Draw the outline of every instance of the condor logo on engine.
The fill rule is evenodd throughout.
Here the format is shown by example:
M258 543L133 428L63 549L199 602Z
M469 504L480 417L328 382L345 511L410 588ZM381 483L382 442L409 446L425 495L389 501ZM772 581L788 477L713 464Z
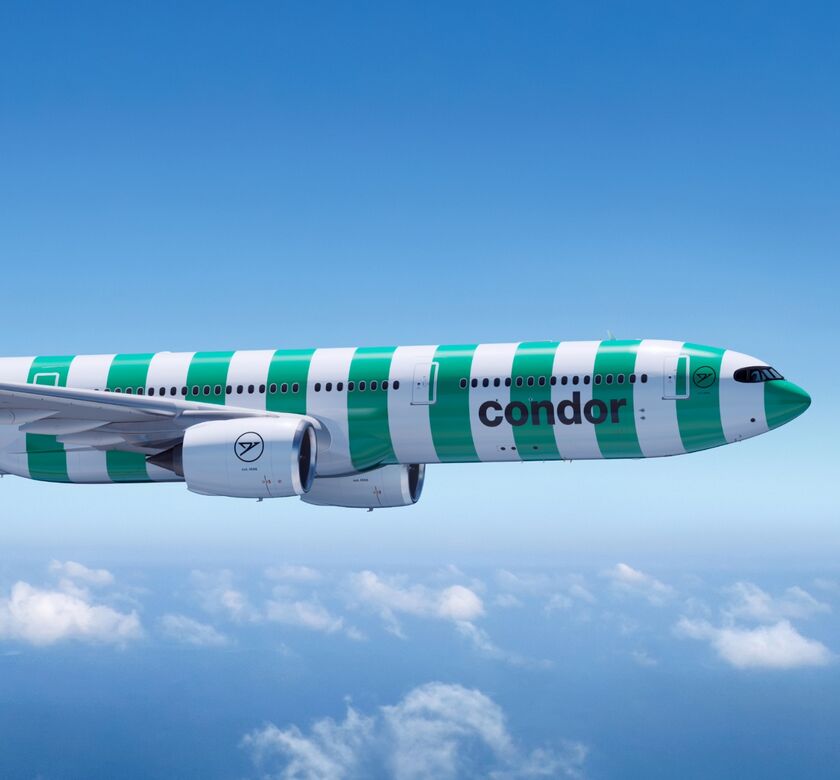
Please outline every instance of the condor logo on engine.
M264 440L257 432L248 432L239 436L234 443L234 450L237 458L246 463L252 463L259 459L263 453L264 449Z

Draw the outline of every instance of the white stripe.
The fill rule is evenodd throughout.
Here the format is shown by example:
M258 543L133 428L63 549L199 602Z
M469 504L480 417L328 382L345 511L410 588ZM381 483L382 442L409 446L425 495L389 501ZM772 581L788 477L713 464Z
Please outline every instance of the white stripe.
M405 464L416 463L434 463L439 462L433 442L429 414L429 404L411 405L415 367L419 364L431 363L437 350L437 346L412 346L397 348L393 354L389 377L390 386L396 380L400 382L399 390L388 390L388 411L390 432L393 448L398 461Z
M764 399L765 390L764 383L749 383L735 382L733 375L735 370L742 367L758 365L765 365L764 361L727 349L722 356L720 372L720 411L722 428L726 439L729 443L742 440L768 431Z
M104 390L107 385L108 375L115 355L81 355L73 358L68 371L66 386L83 389ZM83 449L76 450L70 445L65 447L66 451L68 477L74 483L107 483L111 481L108 475L105 450Z
M234 352L230 362L227 381L232 387L233 393L227 397L226 403L233 406L265 410L268 396L270 389L267 384L268 373L270 364L275 352L274 350L248 350ZM257 392L251 394L246 392L249 385L254 385ZM257 391L260 385L266 385L266 391L263 395ZM246 391L242 395L235 392L240 384Z
M483 461L519 461L512 426L502 418L501 424L494 427L483 425L479 419L479 407L487 401L496 401L503 409L510 401L510 387L505 385L505 378L511 378L514 357L519 344L513 343L506 344L480 344L476 347L472 361L469 396L469 411L473 442L479 459ZM495 387L492 381L496 378L500 379L500 387ZM483 379L489 379L489 386L484 388ZM501 417L501 413L494 410L493 417ZM478 386L473 389L472 384L473 379L477 380Z
M169 352L155 353L151 360L147 375L147 387L153 387L157 397L163 389L166 398L182 398L181 389L185 386L189 368L195 352ZM152 481L180 481L178 477L168 470L147 463L147 474ZM175 395L172 395L172 388L175 388Z
M30 476L26 451L26 436L20 434L15 426L0 426L0 470L26 478ZM0 381L21 384L26 384L35 357L15 357L11 358L0 358Z
M583 376L593 376L596 356L600 341L577 341L575 342L561 342L557 349L554 363L553 374L558 377L558 382L552 388L551 397L555 407L563 400L572 400L574 392L580 392L580 408L582 419L581 424L564 424L557 418L554 429L557 447L563 459L598 459L602 457L596 436L595 427L582 416L583 408L588 401L592 399L592 384L583 384ZM571 384L574 376L580 377L578 385ZM563 385L561 379L564 375L569 378L567 385Z
M676 400L663 398L664 382L664 366L667 355L679 355L683 347L683 342L660 340L643 340L638 348L635 369L637 379L634 389L634 412L637 435L642 453L646 457L651 457L683 454L685 451L680 434L677 415ZM648 374L648 383L641 383L640 379L642 373Z
M344 474L353 471L349 447L348 413L347 408L347 384L352 359L355 353L355 348L316 349L311 360L307 384L307 414L314 416L325 424L330 434L330 445L326 450L318 449L317 474L324 476ZM328 382L332 383L333 389L327 393L324 385ZM344 387L339 393L335 388L340 381ZM316 383L320 383L321 389L316 392L314 388Z

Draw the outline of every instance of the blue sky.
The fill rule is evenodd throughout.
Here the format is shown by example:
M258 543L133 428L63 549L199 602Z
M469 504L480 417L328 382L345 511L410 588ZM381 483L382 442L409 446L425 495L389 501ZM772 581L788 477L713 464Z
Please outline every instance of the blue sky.
M586 777L616 777L648 750L704 757L711 775L746 766L765 776L788 767L777 745L794 744L815 778L837 759L820 735L839 718L824 694L837 684L833 581L840 579L835 397L840 186L837 9L831 4L667 4L335 3L9 4L0 7L0 330L7 355L582 338L659 336L729 347L764 358L811 393L815 403L801 420L753 441L689 457L639 462L430 467L423 501L412 509L369 514L309 507L293 501L255 503L191 496L180 486L53 487L6 478L0 484L0 636L10 655L2 696L23 712L6 738L21 746L38 740L38 724L84 696L89 728L108 727L111 765L165 777L166 757L147 746L155 736L120 701L184 685L177 711L163 692L142 713L185 727L183 772L200 745L212 745L219 778L260 772L239 740L269 722L308 731L319 718L344 719L347 694L377 735L420 696L443 696L462 707L506 713L511 753L475 750L500 773L519 771L538 748ZM545 669L522 668L484 651L449 619L412 614L419 624L400 639L347 598L349 578L364 571L433 590L435 573L453 564L483 603L480 626L498 649L552 661ZM75 615L102 603L120 615L137 614L138 631L116 645L71 629L43 647L9 616L16 581L74 601ZM283 595L290 602L319 600L365 640L266 618L267 567L308 566L322 573L319 586ZM760 638L801 649L783 621L803 640L821 643L827 654L784 669L733 666L720 644ZM611 695L655 711L657 703L698 735L690 751L667 724L620 744ZM257 606L254 621L236 620L202 602L193 570L217 577L225 570ZM562 577L585 576L596 600L588 621L559 622L544 612ZM550 581L519 608L496 606L499 571L535 571ZM673 590L663 606L620 594L609 575L621 563ZM185 616L227 637L228 644L186 645L160 621L168 614ZM54 559L109 571L115 582L78 591L48 567ZM739 581L761 589L776 606L763 612L731 614ZM27 750L6 747L9 776L34 775ZM800 708L800 722L770 719L760 702ZM76 774L87 773L79 740L54 741L55 757L75 743ZM800 588L823 607L790 607L787 589ZM359 759L381 767L389 760L360 748ZM633 623L647 638L634 645L622 629ZM532 696L543 696L542 719L528 715ZM63 777L58 758L36 771ZM275 750L266 773L285 771ZM766 628L778 634L721 634ZM656 663L632 660L643 649ZM738 739L721 735L739 723Z

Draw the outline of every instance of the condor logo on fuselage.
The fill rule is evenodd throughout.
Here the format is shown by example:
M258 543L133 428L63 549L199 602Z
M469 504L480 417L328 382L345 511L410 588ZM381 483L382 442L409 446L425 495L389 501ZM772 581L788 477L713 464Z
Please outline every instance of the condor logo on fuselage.
M479 419L482 424L489 427L497 427L504 421L515 427L526 425L556 424L571 425L582 424L584 419L594 425L600 425L608 420L612 423L618 423L620 409L628 404L627 399L611 399L608 404L604 401L592 398L581 407L580 391L572 393L572 398L560 401L556 406L549 400L533 401L529 404L519 401L512 401L504 407L496 401L487 401L481 404L478 413Z

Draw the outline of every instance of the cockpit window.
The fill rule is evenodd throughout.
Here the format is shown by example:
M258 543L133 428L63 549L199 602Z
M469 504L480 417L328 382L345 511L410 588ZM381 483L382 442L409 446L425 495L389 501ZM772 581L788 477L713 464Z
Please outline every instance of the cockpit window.
M755 366L740 368L734 372L734 379L739 382L746 383L757 383L784 379L784 377L776 370L768 366Z

